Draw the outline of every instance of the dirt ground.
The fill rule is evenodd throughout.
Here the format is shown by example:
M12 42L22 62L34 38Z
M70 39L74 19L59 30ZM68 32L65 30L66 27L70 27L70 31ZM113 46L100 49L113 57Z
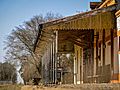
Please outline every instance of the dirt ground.
M0 85L0 90L120 90L120 84L107 84L103 83L105 84L87 84L73 85L68 84L70 85L60 85L54 86L50 87L52 86L45 87L41 86L27 85Z
M44 88L37 86L24 86L20 89L23 90L81 90L79 89L67 88L61 88L49 87L42 87Z
M23 86L19 85L0 85L0 90L21 90L21 87Z
M47 87L33 86L24 86L20 89L23 90L120 90L120 84L82 84L78 85L63 85L51 87Z

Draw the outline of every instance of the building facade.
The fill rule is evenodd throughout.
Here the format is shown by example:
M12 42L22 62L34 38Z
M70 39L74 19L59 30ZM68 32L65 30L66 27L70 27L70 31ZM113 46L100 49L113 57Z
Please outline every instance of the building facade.
M42 78L44 83L61 83L65 84L70 83L78 84L85 83L111 83L120 82L120 65L119 48L120 46L119 41L120 31L119 33L120 15L120 4L114 0L104 0L104 2L96 4L93 10L64 18L49 22L41 24L38 38L39 37L35 46L37 46L36 50L34 51L40 55L42 62ZM70 59L66 58L66 57L71 55L73 57ZM72 60L72 64L70 61L68 60ZM68 81L74 81L72 82L66 82ZM70 63L65 63L68 62ZM71 77L73 78L68 78Z

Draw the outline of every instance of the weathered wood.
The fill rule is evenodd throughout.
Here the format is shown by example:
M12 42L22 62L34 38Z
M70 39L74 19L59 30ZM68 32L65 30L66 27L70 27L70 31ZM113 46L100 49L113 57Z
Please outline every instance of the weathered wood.
M92 82L94 82L93 78L94 74L94 30L92 28L91 33L91 72L92 78Z
M81 78L80 81L81 79L81 83L83 83L83 72L84 74L83 68L84 64L83 66L83 48L81 48L81 76L80 74Z
M57 82L57 60L58 48L58 31L55 31L55 36L56 34L55 41L55 85Z
M99 36L99 32L96 32L96 75L98 71L98 49L99 45L98 44Z
M102 46L103 44L102 49L102 53L103 57L102 55L103 59L103 63L102 64L104 68L105 64L105 47L106 49L105 40L105 29L103 29L102 42Z
M53 43L51 43L51 82L53 82Z
M52 51L53 55L53 83L55 83L55 43L53 39L53 47L52 45L53 49L53 53Z
M72 20L75 22L76 22L76 26L79 26L78 21L79 23L78 18L84 17L83 18L87 16L92 16L96 14L98 14L104 12L109 12L113 11L118 10L120 9L120 4L117 4L103 8L99 9L97 9L83 13L82 13L75 15L71 16L56 20L50 22L46 22L44 25L44 28L48 28L49 30L49 26L51 30L52 28L55 29L53 28L57 29L57 28L63 26L62 27L64 28L65 26L68 30L69 29L68 24L70 24ZM65 24L62 26L63 25L60 26L60 24L63 23ZM75 20L77 21L74 21ZM51 27L52 26L54 27Z
M46 27L45 29L49 29L52 30L50 29L55 30L82 30L91 29L89 30L96 29L94 30L103 29L110 30L111 28L115 28L115 25L112 23L116 23L115 22L114 12L103 12L105 13L100 13L92 15L93 14L89 14L89 16L87 16L87 13L85 16L79 17L73 20L70 20L69 22L69 20L54 24Z
M113 29L111 29L111 71L112 73L111 74L113 75L114 72L114 36L113 36L114 30ZM111 77L113 77L111 76ZM112 79L112 78L111 79Z

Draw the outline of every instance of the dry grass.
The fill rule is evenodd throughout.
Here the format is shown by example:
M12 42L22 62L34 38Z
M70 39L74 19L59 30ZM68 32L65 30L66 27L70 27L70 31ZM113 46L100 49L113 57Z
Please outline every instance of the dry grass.
M0 85L0 90L21 90L21 85Z
M28 85L0 85L0 90L120 90L120 84L108 84L104 83L102 84L87 84L73 85L68 85L70 84L66 85L55 86L49 87L40 86Z

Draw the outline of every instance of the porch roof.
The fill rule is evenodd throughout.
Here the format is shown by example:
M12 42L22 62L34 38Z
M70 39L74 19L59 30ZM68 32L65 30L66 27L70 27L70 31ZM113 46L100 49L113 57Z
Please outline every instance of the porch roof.
M104 29L108 30L116 28L116 21L115 12L113 11L120 9L120 5L114 5L112 6L111 6L104 8L94 10L78 14L71 16L56 20L48 22L41 24L42 26L42 28L40 28L38 36L35 43L34 49L35 51L36 46L41 47L39 48L43 48L48 41L49 43L49 39L54 37L50 35L54 35L53 32L55 30L85 30L92 29L99 30ZM38 44L40 43L44 43L40 46ZM43 51L42 49L41 51Z
M116 22L115 18L116 20L115 14L115 10L119 10L120 8L120 4L115 4L117 5L114 5L107 7L99 9L97 9L90 11L82 13L77 14L72 16L70 16L60 19L44 23L43 24L43 29L52 30L68 30L73 29L71 30L76 29L82 30L85 29L100 29L98 30L103 29L111 29L116 28L116 26L115 22L116 24L115 20Z

